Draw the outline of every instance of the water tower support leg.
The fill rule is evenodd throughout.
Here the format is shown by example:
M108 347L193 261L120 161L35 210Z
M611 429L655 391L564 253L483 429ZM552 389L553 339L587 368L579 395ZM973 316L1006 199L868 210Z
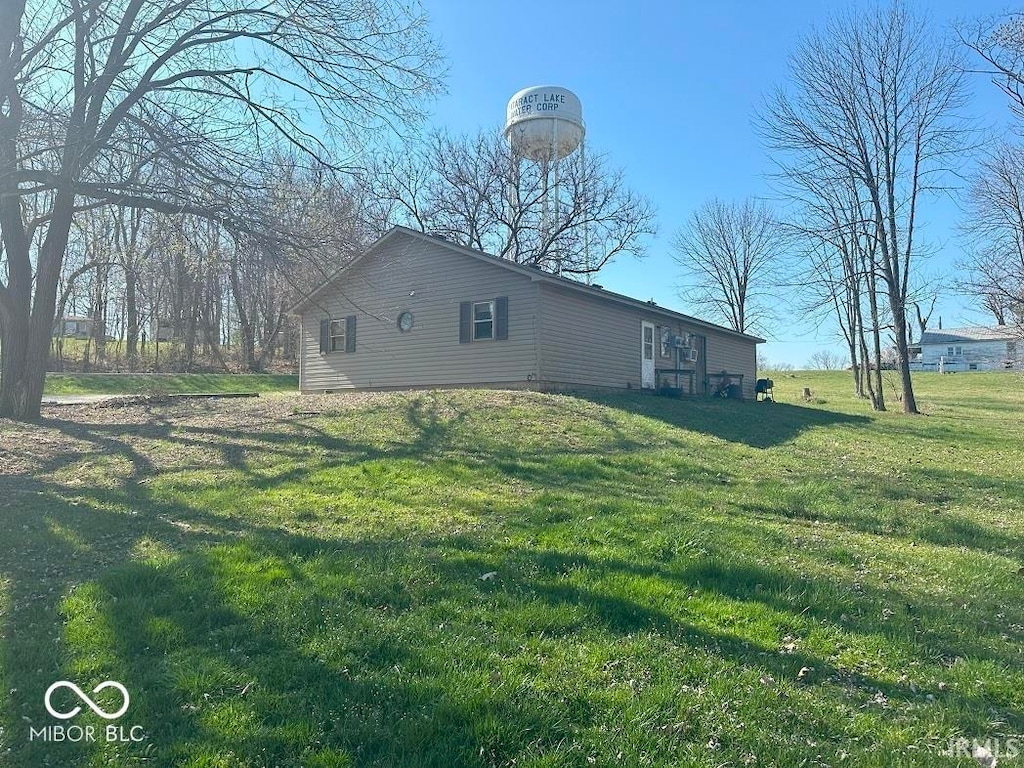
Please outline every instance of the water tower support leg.
M586 164L585 145L585 141L581 141L580 146L580 189L582 201L584 208L582 212L583 219L584 261L586 272L586 284L590 285L592 283L589 235L589 204L587 182L587 177L588 170Z
M540 239L540 245L542 249L547 247L547 238L549 230L549 162L545 160L541 162L542 186L542 209Z
M560 188L559 183L560 157L558 133L559 122L555 120L553 126L553 141L552 148L554 160L553 176L554 184L554 198L553 202L554 210L554 224L553 231L557 232L560 221ZM562 255L556 248L556 274L561 276L562 270Z

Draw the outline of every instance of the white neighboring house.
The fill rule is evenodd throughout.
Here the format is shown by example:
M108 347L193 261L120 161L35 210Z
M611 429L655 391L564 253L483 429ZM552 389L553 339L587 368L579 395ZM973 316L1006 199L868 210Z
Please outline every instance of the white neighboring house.
M926 331L918 343L910 345L911 370L948 372L1014 369L1024 369L1024 330L1013 326L996 326L992 327L972 327Z

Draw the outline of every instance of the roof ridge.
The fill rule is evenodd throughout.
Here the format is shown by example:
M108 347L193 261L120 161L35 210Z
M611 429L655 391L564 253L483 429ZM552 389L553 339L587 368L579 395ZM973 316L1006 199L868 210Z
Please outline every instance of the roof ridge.
M402 234L467 255L528 277L532 280L546 282L571 289L591 298L614 302L667 315L680 320L759 343L767 342L763 338L745 333L665 307L599 287L595 287L533 267L526 266L497 255L424 232L400 225L394 225L363 252L354 258L290 308L289 313L297 315L314 297L335 284L339 277L377 249L386 241L396 234Z

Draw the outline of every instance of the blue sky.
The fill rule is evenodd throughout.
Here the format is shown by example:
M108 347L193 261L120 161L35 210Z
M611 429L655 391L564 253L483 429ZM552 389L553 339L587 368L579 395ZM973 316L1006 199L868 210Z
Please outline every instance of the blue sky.
M751 118L766 92L786 78L787 61L802 34L823 23L832 11L848 7L850 2L798 0L779 2L579 2L423 0L448 59L447 94L434 104L432 123L456 132L474 132L481 128L500 129L508 97L523 87L545 84L566 86L582 99L589 151L605 151L613 164L623 168L629 185L652 200L658 211L659 234L643 260L623 259L602 270L599 280L606 288L685 311L685 302L678 297L679 272L670 255L671 236L694 208L708 198L740 199L748 195L770 196L770 161L753 128ZM789 313L774 329L762 350L769 359L803 365L816 349L839 346L831 330ZM938 251L926 268L930 274L949 269L959 254L954 228L960 212L955 200L930 201L923 213L923 235ZM1000 130L1011 121L1006 101L986 76L975 75L971 81L974 94L970 112L984 126ZM927 5L936 23L944 26L957 19L1001 12L1005 3L975 0L969 3L938 0ZM969 310L969 301L945 289L937 306L945 327L990 319Z

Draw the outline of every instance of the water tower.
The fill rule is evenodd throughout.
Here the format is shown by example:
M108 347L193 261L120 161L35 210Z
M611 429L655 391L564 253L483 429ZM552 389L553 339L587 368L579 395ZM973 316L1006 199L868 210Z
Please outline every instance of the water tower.
M504 134L509 142L517 170L522 159L533 162L539 167L542 189L541 236L546 237L551 228L550 209L553 209L553 223L557 226L559 219L559 162L580 148L582 153L585 130L580 99L572 92L559 86L534 86L519 91L508 101ZM561 259L556 265L556 272L561 272ZM514 200L518 202L518 189L514 189Z

